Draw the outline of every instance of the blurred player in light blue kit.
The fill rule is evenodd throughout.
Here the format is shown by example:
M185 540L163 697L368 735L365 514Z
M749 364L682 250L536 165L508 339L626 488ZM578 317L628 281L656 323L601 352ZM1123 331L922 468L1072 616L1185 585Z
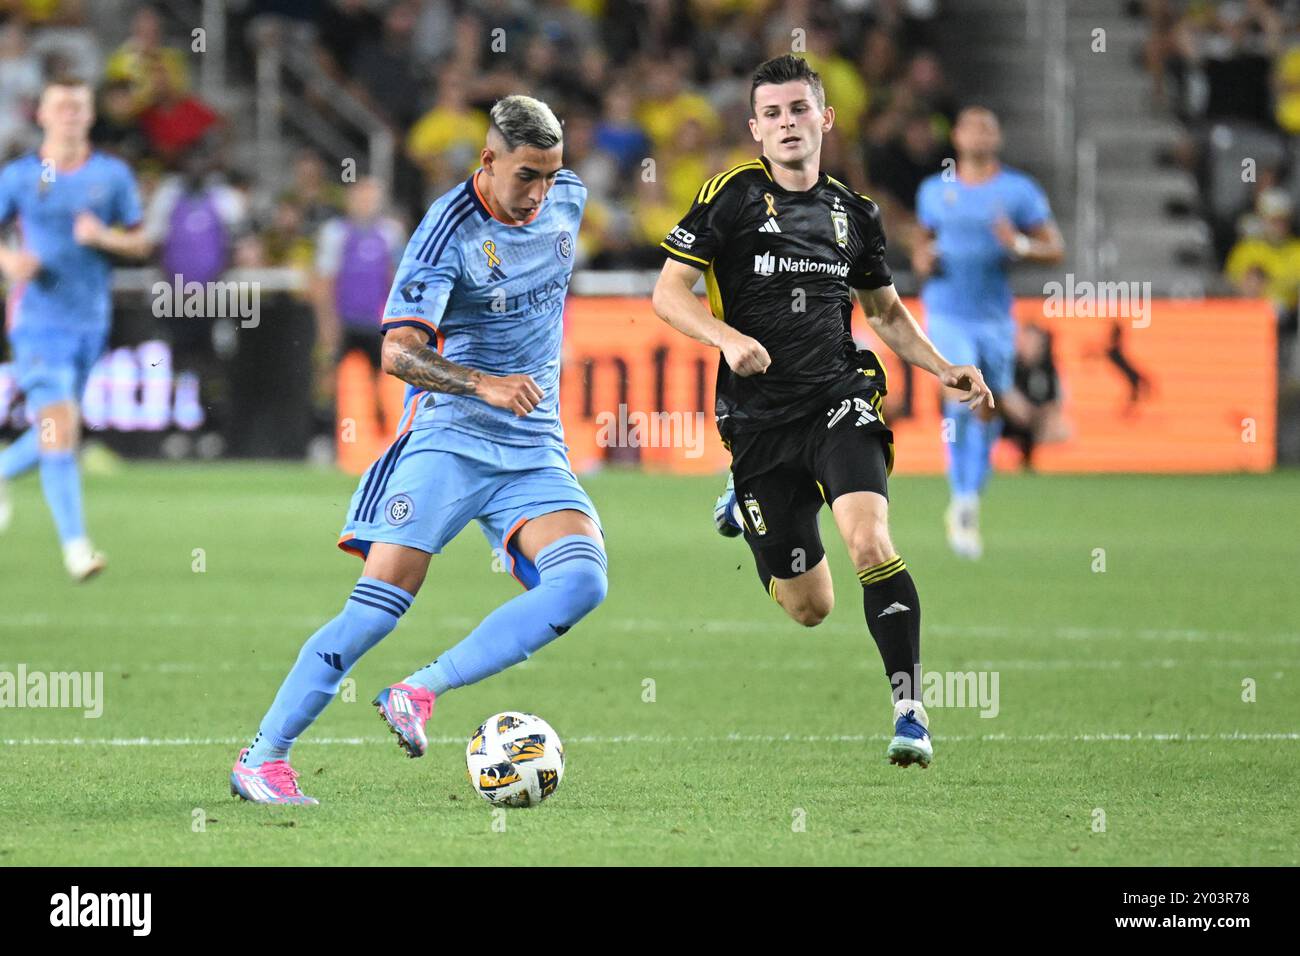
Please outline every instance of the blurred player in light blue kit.
M569 467L558 413L563 308L587 193L578 176L562 168L562 127L546 104L526 96L509 96L495 104L479 171L433 203L408 244L383 313L382 369L409 384L396 440L360 479L338 546L365 559L364 571L340 613L308 640L250 744L231 769L231 793L259 803L315 804L316 800L301 793L288 759L290 747L327 706L356 660L393 630L414 599L434 556L473 519L527 591L493 611L477 628L431 663L381 691L373 702L409 757L423 756L428 745L425 727L437 696L512 667L570 629L605 599L606 561L597 511Z
M929 177L921 184L917 198L918 235L913 245L913 268L924 281L921 294L928 334L937 349L955 363L978 366L996 399L1012 386L1015 357L1015 329L1008 269L1018 261L1058 265L1064 258L1064 246L1044 192L1030 176L1000 164L1001 135L997 117L984 107L968 107L959 114L951 135L957 156L955 177L946 171ZM944 406L948 471L952 497L946 516L948 542L957 555L973 559L980 557L983 549L979 526L979 498L990 468L990 454L1000 432L1000 420L988 405L976 410L960 402L956 391L945 389Z
M105 557L95 550L85 532L77 452L80 428L80 403L91 368L104 350L111 321L111 265L107 254L137 258L148 256L150 245L141 228L141 211L134 178L123 161L91 150L88 134L94 120L92 89L80 81L55 80L46 86L39 101L37 120L44 133L39 151L16 159L0 170L0 225L17 224L18 246L0 248L0 268L8 284L8 339L32 426L0 454L0 532L13 516L6 482L39 467L42 488L63 548L65 567L74 580L83 581L105 568Z

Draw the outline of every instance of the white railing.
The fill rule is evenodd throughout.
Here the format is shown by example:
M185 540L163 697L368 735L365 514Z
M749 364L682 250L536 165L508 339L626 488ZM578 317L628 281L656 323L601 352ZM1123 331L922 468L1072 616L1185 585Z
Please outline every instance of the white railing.
M1099 278L1099 261L1098 257L1101 227L1101 212L1098 205L1097 175L1098 163L1097 147L1095 141L1085 138L1078 141L1076 151L1075 220L1074 259L1076 272L1084 279L1094 281Z

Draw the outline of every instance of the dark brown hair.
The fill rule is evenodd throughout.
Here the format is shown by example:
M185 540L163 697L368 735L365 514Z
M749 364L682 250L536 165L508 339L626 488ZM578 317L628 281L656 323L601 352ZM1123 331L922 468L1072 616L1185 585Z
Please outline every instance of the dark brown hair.
M808 83L819 108L825 109L825 95L821 79L818 73L813 70L805 59L789 54L767 60L758 67L753 76L750 95L751 112L755 107L755 92L758 87L765 84L774 84L778 85L793 81L803 81Z

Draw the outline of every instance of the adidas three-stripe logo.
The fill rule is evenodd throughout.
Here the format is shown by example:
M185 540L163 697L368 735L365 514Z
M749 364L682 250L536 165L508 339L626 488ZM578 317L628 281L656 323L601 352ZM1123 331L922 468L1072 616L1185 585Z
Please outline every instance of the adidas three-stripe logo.
M756 231L767 233L780 233L782 232L775 218L769 216L768 220Z
M343 669L340 655L335 652L331 653L321 652L317 652L317 656L334 668L341 671Z
M254 800L273 801L278 798L276 794L272 792L268 785L258 777L249 775L241 775L240 782L243 787Z
M897 613L910 611L911 609L905 605L899 602L894 602L882 611L877 618Z
M395 713L410 714L414 714L415 710L410 700L409 696L405 691L398 689L393 689L390 693L388 704L391 711Z

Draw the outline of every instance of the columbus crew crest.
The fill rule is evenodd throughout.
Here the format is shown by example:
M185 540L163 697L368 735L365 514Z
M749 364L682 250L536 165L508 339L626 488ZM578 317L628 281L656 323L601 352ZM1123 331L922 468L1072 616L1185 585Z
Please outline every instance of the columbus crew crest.
M836 243L843 248L847 245L849 232L847 214L841 205L837 197L834 206L830 214Z

